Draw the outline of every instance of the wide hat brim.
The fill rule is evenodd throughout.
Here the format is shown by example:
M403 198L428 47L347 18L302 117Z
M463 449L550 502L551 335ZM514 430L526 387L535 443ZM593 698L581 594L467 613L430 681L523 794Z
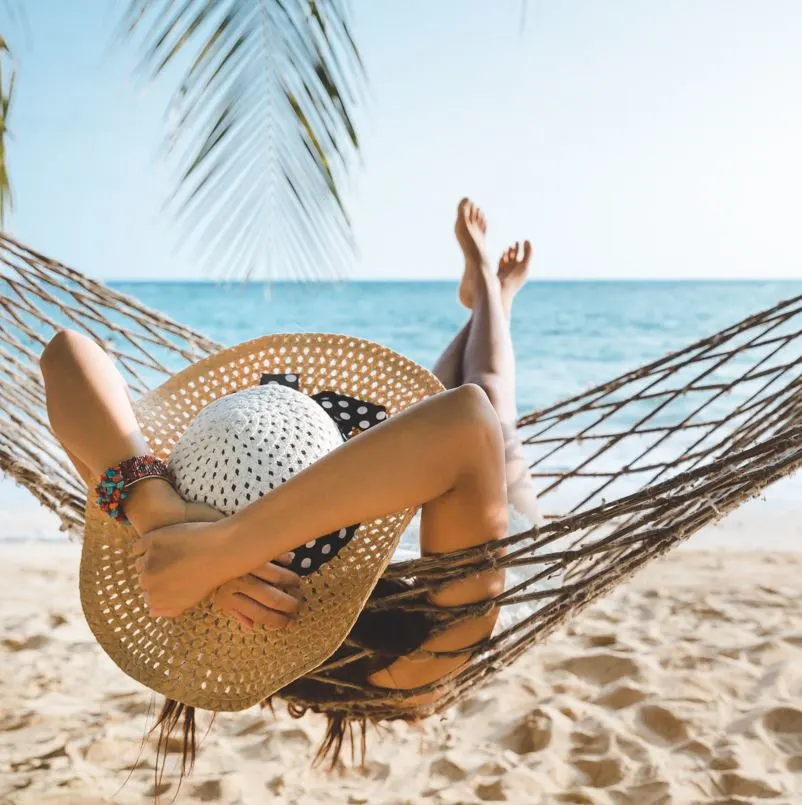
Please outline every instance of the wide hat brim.
M88 499L80 571L80 597L86 620L102 648L126 674L159 693L185 704L214 711L238 711L254 705L320 665L341 646L392 555L404 530L415 513L414 507L361 524L354 537L336 556L301 581L302 607L293 629L246 629L205 600L176 619L149 617L139 588L131 550L138 536L132 527L119 524L98 509L91 494ZM389 418L444 388L428 370L384 346L358 338L331 334L270 334L224 350L191 365L133 404L136 417L153 454L166 461L174 444L199 411L219 397L259 385L261 374L293 373L300 377L300 390L309 394L330 390L386 407Z

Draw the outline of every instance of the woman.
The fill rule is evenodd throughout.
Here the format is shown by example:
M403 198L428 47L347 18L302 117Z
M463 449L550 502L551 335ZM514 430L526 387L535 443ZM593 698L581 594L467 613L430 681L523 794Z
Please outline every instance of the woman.
M459 298L473 313L433 369L448 391L420 403L326 455L297 476L239 512L227 518L203 504L185 502L165 480L154 477L132 486L124 512L139 534L137 569L152 616L175 617L211 593L217 605L247 625L286 628L298 609L297 577L284 566L290 551L341 523L357 523L422 503L420 545L422 554L447 553L508 536L508 504L536 524L541 520L522 447L516 436L515 377L509 318L513 297L526 279L531 252L529 241L506 250L496 271L492 270L485 249L486 218L465 198L459 204L455 232L466 262ZM51 426L84 480L91 484L105 468L149 451L133 413L124 381L100 347L75 333L61 332L47 346L41 360ZM368 682L381 688L410 690L431 683L456 670L471 654L421 658L400 657L385 667L364 669ZM424 621L408 647L451 652L472 646L492 633L498 611L460 622L430 638ZM429 597L439 607L459 606L488 599L503 591L503 571L491 570L449 583ZM333 715L327 744L340 750L345 716ZM173 703L163 711L161 722L174 725L182 708ZM329 502L325 507L312 505L324 488Z

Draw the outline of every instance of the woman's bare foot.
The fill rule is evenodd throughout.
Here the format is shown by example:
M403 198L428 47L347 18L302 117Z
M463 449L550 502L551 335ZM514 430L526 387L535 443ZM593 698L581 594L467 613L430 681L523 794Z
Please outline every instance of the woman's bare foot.
M487 268L489 262L487 257L485 237L486 229L486 221L483 212L467 198L463 198L459 203L455 228L455 234L465 257L465 269L458 293L460 302L467 308L472 309L474 292L475 273Z
M509 318L513 298L527 280L532 249L530 241L525 240L522 249L519 242L505 250L500 259L497 273L501 286L502 303Z

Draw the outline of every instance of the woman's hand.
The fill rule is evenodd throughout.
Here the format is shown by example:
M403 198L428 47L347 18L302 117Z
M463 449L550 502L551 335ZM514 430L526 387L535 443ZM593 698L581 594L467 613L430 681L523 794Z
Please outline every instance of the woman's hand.
M269 563L251 573L228 582L216 589L212 596L212 602L225 613L235 618L244 626L249 629L256 625L272 628L286 627L292 623L299 608L300 588L300 577L288 569L279 565L291 562L291 554L286 554L274 563Z
M237 564L225 538L222 522L180 523L156 529L142 537L134 546L133 552L138 558L135 565L151 616L176 617L220 587L213 600L225 611L250 628L254 624L276 627L288 625L297 612L300 580L296 574L279 564L291 560L287 553L274 563L268 563L244 576L232 570Z
M124 506L124 511L137 533L142 535L163 527L179 523L194 522L211 522L223 519L224 515L207 504L185 501L165 478L148 478L130 487Z
M232 571L226 555L226 546L219 522L183 522L155 529L141 537L134 546L133 555L138 556L135 565L151 616L176 617L199 602L219 586L239 575L241 571Z

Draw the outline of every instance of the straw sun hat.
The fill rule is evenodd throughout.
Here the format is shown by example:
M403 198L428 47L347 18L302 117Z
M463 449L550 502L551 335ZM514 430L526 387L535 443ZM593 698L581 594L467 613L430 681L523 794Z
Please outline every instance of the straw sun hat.
M327 334L267 335L222 351L188 367L133 404L137 419L154 455L168 462L178 491L187 499L204 501L228 515L243 507L355 434L443 389L432 373L391 350L363 339ZM301 575L302 607L293 629L246 629L205 600L178 618L149 618L139 589L131 551L137 532L109 518L90 500L87 505L80 575L80 596L87 622L103 649L125 673L156 691L185 704L216 711L239 711L259 702L325 661L345 639L416 510L409 509L321 537L296 549L292 568ZM320 505L326 504L326 490L320 489Z

